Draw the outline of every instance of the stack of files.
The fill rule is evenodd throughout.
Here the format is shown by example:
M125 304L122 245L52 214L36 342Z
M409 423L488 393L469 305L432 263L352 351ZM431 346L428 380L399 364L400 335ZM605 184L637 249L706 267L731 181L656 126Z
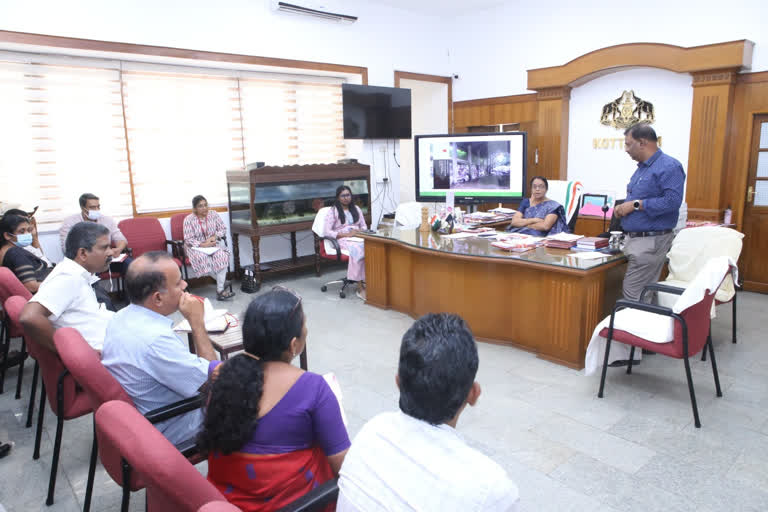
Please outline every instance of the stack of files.
M547 247L556 248L569 249L575 246L579 240L583 238L583 235L578 235L566 233L558 233L558 234L547 237L543 244Z
M506 251L517 252L525 252L533 249L537 246L534 244L528 244L526 240L518 239L509 239L505 240L499 240L491 243L491 245L498 248Z
M580 249L587 249L594 250L603 248L609 245L609 238L593 237L585 237L578 240L576 246Z

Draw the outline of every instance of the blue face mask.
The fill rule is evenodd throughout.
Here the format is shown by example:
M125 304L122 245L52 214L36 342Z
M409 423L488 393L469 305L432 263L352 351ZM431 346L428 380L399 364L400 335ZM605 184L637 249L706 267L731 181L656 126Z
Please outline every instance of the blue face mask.
M31 233L25 233L23 234L15 235L16 239L15 245L19 247L25 247L31 245L33 241L33 237Z

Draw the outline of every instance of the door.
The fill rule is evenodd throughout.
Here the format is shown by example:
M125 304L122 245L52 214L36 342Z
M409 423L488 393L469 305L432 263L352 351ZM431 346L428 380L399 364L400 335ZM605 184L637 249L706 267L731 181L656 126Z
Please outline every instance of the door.
M410 88L412 92L412 135L445 134L452 132L452 78L446 77L395 71L395 87ZM400 140L400 185L399 198L401 203L415 200L415 180L413 138L409 140Z
M744 286L746 290L768 293L768 114L755 116L751 144L750 166L744 217L744 252L742 260L743 278Z

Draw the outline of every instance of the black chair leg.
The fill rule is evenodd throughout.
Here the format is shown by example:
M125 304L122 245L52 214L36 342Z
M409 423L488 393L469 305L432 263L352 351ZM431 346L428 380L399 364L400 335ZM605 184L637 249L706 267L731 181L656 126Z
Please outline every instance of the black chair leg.
M122 462L122 491L121 512L128 512L129 508L130 496L131 468L129 464L124 460Z
M610 347L611 343L612 333L609 333L609 336L606 342L605 352L600 384L598 395L599 398L603 398L603 394L606 375L608 364Z
M41 385L40 402L39 406L37 427L34 451L33 452L33 459L37 460L40 456L40 447L43 423L45 408L45 383L41 378Z
M23 380L23 375L24 365L26 358L26 345L25 340L22 336L21 355L21 359L18 366L18 372L15 399L21 399L21 388Z
M696 401L692 378L689 360L687 354L684 357L684 362L689 390L690 397L691 401L696 429L701 427Z
M54 446L48 490L48 495L46 501L46 505L52 505L54 501L55 486L56 482L58 465L60 453L62 433L63 433L63 417L61 414L62 409L60 406L59 410L59 414L57 417L57 427L55 437Z
M713 345L710 338L708 343L713 374L716 388L716 397L722 397L722 393L720 384L718 371L717 369L715 355Z
M29 429L32 425L32 419L35 400L36 394L36 390L38 381L39 367L37 361L35 361L33 373L33 378L28 407L26 426Z
M732 304L732 343L737 343L737 299L738 293L734 292Z
M632 373L632 369L635 350L636 346L631 346L631 347L628 364L627 367L626 374L630 374Z
M95 417L94 415L93 432L93 437L89 468L85 497L84 499L83 512L89 512L90 508L95 477L95 472L98 454L98 445L95 424Z
M10 326L8 322L7 318L3 321L4 327L4 335L3 340L4 340L2 361L0 364L0 394L4 393L4 385L6 370L8 363L10 344Z
M710 324L709 331L706 344L703 348L702 350L701 361L706 361L707 357L707 347L706 345L712 346L711 329L711 321Z

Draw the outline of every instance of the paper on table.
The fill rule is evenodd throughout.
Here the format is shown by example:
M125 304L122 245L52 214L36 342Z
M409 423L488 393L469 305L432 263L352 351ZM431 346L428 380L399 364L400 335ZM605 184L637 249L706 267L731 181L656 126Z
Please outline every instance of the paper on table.
M507 214L511 214L516 213L516 210L509 208L502 207L498 207L490 210L489 209L490 212Z
M583 235L579 235L562 232L545 237L550 240L568 241L568 242L576 240L583 238Z
M364 242L364 239L360 237L353 236L351 237L346 237L346 240L354 242Z
M206 331L211 332L221 332L226 331L229 325L226 316L228 312L226 309L214 309L209 299L205 298L204 301L204 319ZM189 323L186 319L184 319L173 327L174 331L191 332L191 327Z
M477 235L475 233L465 232L458 232L460 233L455 233L447 235L444 235L441 237L446 238L457 239L473 237Z
M112 263L117 263L122 262L126 259L127 255L128 254L122 253L121 254L117 256L112 258L110 261Z
M343 423L344 423L345 427L347 426L347 420L344 409L342 405L342 393L340 385L337 378L333 372L330 372L323 375L324 380L325 380L336 397L338 402L339 407Z
M195 250L204 253L208 255L212 255L220 249L217 245L216 247L193 247L191 248Z
M581 252L570 255L578 259L588 259L586 260L608 257L609 255L604 253L598 252Z

